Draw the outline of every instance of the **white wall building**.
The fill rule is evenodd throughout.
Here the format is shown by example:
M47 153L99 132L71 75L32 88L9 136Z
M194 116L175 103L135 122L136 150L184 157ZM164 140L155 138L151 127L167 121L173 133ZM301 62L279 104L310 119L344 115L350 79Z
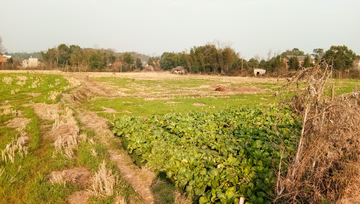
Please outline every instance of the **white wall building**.
M255 76L260 75L264 75L266 72L266 70L257 68L254 68L254 74Z
M31 67L37 67L38 65L38 60L37 58L33 58L31 57L27 60L23 60L22 65L24 68Z

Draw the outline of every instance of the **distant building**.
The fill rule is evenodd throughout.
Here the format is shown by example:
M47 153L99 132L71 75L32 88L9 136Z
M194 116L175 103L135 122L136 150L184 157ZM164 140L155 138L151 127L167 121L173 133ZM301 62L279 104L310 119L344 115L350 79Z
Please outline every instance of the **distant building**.
M10 55L2 55L8 59L9 59L13 56Z
M266 72L266 70L258 68L254 68L254 74L255 76L260 75L264 75Z
M33 67L37 67L38 65L38 60L37 58L33 58L31 57L27 60L23 60L22 64L23 68Z
M0 54L0 67L4 67L6 65L7 59L6 57Z
M294 56L298 58L299 65L297 66L301 67L304 67L304 64L306 56ZM286 65L286 69L290 68L289 67L289 61L291 57L295 57L291 55L287 55L284 59L285 65ZM314 60L310 58L310 63L313 64L316 62Z

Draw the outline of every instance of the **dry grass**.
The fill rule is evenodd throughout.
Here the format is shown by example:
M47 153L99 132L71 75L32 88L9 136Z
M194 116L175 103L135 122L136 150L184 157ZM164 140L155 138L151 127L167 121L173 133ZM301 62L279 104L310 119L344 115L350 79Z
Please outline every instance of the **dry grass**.
M11 90L11 95L13 95L17 94L20 90L21 89L14 89L16 90Z
M27 81L27 77L25 76L17 76L18 81L19 80L16 84L20 85L21 86L25 85L26 81Z
M68 169L61 171L54 171L50 173L50 179L49 179L52 184L56 183L61 185L65 185L66 181L77 185L83 186L87 186L91 185L91 173L89 169L84 167L75 167L77 168Z
M37 104L33 104L34 111L36 115L42 119L47 120L55 120L56 117L58 117L59 110L60 108L59 104L51 104L39 103L35 103Z
M49 95L48 99L53 101L54 103L56 100L57 96L58 96L63 92L51 91Z
M7 127L9 127L15 129L21 128L26 126L31 120L32 119L26 118L14 118L8 121L7 122Z
M13 79L10 77L4 77L2 80L4 83L9 85L12 83Z
M53 125L51 133L52 137L55 141L54 144L56 151L57 152L63 154L67 157L70 158L74 158L75 156L74 152L72 151L78 148L79 136L79 127L77 126L77 122L73 116L73 112L70 108L66 107L62 110L61 115L57 114L55 116L55 121Z
M102 197L104 198L108 196L112 196L114 193L114 188L115 186L118 182L118 178L114 175L112 174L112 170L106 168L106 164L104 160L103 162L100 166L98 172L96 172L92 180L92 183L90 191L89 189L90 194L91 194L98 197Z
M9 106L5 106L7 107L4 107L4 109L2 113L0 113L0 115L6 115L11 114L16 117L17 115L17 117L21 117L22 116L22 112L19 110L15 110L11 109L11 105L9 108Z
M331 99L329 99L323 95L327 79L331 76L332 68L325 64L323 70L318 66L304 70L294 76L291 84L296 84L306 80L308 83L308 88L304 91L299 91L293 98L293 102L294 110L302 116L303 120L303 126L301 135L298 146L296 155L293 161L288 167L288 172L280 177L277 187L277 199L284 199L288 203L318 203L326 201L331 202L348 203L353 200L357 200L360 184L359 174L360 136L360 128L359 124L360 118L359 97L357 93L353 93L349 95Z
M25 145L29 139L28 133L25 132L25 126L23 126L16 129L20 132L20 137L18 137L18 136L12 139L12 141L8 144L7 144L5 149L3 150L2 151L2 161L4 161L6 163L10 161L12 163L16 162L15 161L16 155L20 156L20 158L22 158L27 155L28 151L28 147L25 146Z

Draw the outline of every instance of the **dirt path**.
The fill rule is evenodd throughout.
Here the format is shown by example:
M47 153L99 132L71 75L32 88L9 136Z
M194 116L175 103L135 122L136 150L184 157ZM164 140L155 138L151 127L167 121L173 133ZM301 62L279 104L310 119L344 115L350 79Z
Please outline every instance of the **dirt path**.
M76 110L77 116L81 123L84 124L84 127L92 129L94 131L98 141L106 147L110 156L110 159L116 163L123 176L124 180L128 182L142 198L146 204L154 203L154 198L150 187L156 176L153 172L145 169L141 169L136 166L130 156L124 151L126 150L114 148L111 142L115 140L113 133L109 129L107 120L98 116L94 113L77 107L80 102L95 96L114 96L112 93L95 83L87 81L87 79L77 78L81 81L82 85L74 90L69 94L64 94L62 102L72 107Z

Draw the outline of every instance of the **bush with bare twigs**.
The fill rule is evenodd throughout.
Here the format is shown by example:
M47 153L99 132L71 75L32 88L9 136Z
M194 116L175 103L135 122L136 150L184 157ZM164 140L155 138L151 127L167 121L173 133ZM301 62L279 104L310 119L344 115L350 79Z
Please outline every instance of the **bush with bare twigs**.
M358 124L360 120L360 116L359 97L357 93L335 97L333 89L331 98L325 96L326 82L332 74L332 67L324 63L321 68L319 65L299 72L290 81L289 85L298 85L304 81L308 84L306 89L296 91L296 95L292 98L294 109L302 118L303 122L301 134L298 144L296 156L288 167L286 173L279 172L277 190L277 198L274 200L290 203L318 203L323 202L352 203L360 198L358 191L360 187L359 167L360 163L359 157L360 153L360 127Z

